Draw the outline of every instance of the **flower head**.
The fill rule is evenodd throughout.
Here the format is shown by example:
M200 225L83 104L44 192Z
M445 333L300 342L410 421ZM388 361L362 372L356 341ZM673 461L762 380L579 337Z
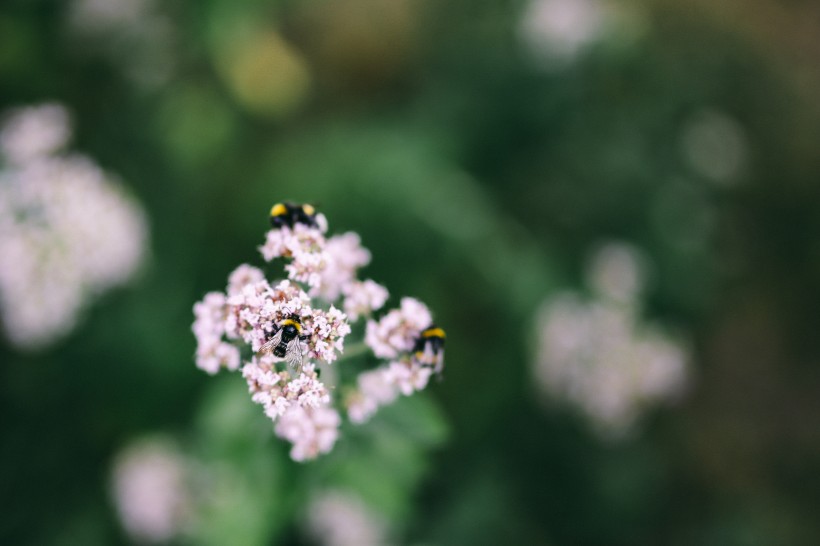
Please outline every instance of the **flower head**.
M181 532L185 518L190 509L191 501L186 484L186 460L170 441L163 439L148 439L139 441L129 446L118 455L113 468L112 491L118 514L125 529L132 538L140 542L167 542Z
M424 304L413 298L406 297L401 300L401 308L390 311L378 321L368 320L365 341L377 357L384 358L396 358L399 354L411 351L421 331L432 323L432 318L428 309Z
M538 323L540 342L534 373L537 384L545 393L568 402L580 409L603 434L617 436L629 431L647 405L676 397L686 383L687 356L684 347L653 325L648 325L639 320L636 310L641 287L641 278L637 273L637 251L628 246L605 246L590 262L590 276L598 298L586 302L574 293L562 294L545 303L541 311Z
M35 159L45 157L55 153L68 143L71 135L68 113L65 108L58 104L51 103L32 107L21 108L14 110L8 114L0 130L0 152L7 161L18 165L27 163Z
M386 302L389 296L387 289L372 280L368 279L364 281L355 281L348 283L342 288L345 296L343 307L345 312L352 321L356 321L361 316L369 316L372 312L381 308Z
M338 437L341 416L334 406L335 384L326 384L320 379L318 366L333 364L344 351L346 338L351 332L350 322L364 316L369 317L387 301L387 289L371 280L358 280L358 270L370 261L370 252L361 246L359 235L352 233L326 238L327 223L323 215L313 213L313 207L289 204L276 206L271 210L274 225L260 250L265 260L283 259L286 278L271 284L259 268L242 264L230 274L225 292L211 292L194 306L195 320L192 329L197 340L196 364L210 375L224 368L230 371L241 369L251 398L275 424L275 434L293 444L290 457L299 461L311 459L332 449ZM411 355L423 329L430 325L431 317L427 307L413 298L403 298L400 309L389 312L380 321L370 320L367 326L367 344L378 358L392 357L393 362L361 374L345 402L351 421L363 423L381 406L392 401L400 393L407 395L424 388L433 370ZM343 311L335 306L344 295Z
M125 283L134 276L146 252L148 230L145 216L141 208L116 180L86 156L58 154L70 137L67 114L61 106L49 104L42 106L15 110L0 128L0 166L0 203L0 312L6 334L15 345L24 348L38 347L53 342L71 330L83 310L93 298L111 288Z
M367 507L359 497L351 493L340 491L325 491L312 500L308 512L308 530L312 536L316 538L319 544L327 546L386 546L387 522Z
M284 412L276 425L275 430L277 435L291 442L293 446L290 453L292 458L297 461L303 461L328 452L332 449L338 437L338 428L342 422L337 410L324 406L315 407L291 406Z

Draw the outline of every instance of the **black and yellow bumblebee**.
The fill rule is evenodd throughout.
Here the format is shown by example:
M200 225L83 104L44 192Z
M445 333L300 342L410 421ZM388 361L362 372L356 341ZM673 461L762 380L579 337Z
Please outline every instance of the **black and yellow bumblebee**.
M294 203L277 203L271 208L270 215L270 221L273 228L280 228L286 226L292 229L296 223L301 224L311 227L318 227L316 219L317 211L311 204L295 204Z
M274 326L274 330L271 337L260 349L260 354L273 353L276 357L284 358L290 366L301 368L302 362L302 354L301 341L307 340L309 336L302 333L303 329L300 318L295 315L291 315L279 324Z
M436 374L440 374L443 370L444 348L446 335L443 329L434 325L432 325L422 330L415 343L413 350L414 358L423 365L432 366Z

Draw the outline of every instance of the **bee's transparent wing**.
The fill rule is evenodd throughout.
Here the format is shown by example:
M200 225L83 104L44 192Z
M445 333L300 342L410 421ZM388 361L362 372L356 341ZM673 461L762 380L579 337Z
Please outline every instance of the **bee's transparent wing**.
M289 365L296 368L301 369L302 363L302 351L300 339L296 337L288 343L286 351L285 358Z
M436 359L436 355L430 342L426 342L419 358L418 359L421 364L428 366L434 366Z
M435 354L434 361L434 373L439 374L443 371L444 361L444 351L441 347Z
M266 354L272 352L281 342L283 329L279 329L273 337L269 340L261 347L259 352L262 354Z

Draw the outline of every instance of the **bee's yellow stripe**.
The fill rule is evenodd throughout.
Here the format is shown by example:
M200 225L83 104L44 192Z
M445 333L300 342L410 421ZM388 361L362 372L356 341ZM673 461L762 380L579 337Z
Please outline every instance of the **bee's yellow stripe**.
M308 204L304 204L302 207L303 211L306 215L311 216L315 214L315 209L312 205Z
M423 338L435 338L433 337L445 338L446 336L444 330L440 328L436 327L437 328L431 328L424 331L421 334Z
M292 325L296 327L297 331L301 332L302 327L300 323L294 320L290 319L287 319L282 322L281 327L286 327L284 326Z
M273 206L271 210L270 215L274 217L283 215L287 214L287 210L284 204L280 203L278 203Z

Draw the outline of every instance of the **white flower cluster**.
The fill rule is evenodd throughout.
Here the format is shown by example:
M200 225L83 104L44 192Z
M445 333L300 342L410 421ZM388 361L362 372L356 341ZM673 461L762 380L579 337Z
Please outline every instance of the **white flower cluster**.
M326 217L320 213L315 216L316 227L296 223L292 228L286 225L267 233L265 244L259 248L266 262L279 258L285 258L289 260L285 267L289 279L309 286L309 295L333 302L343 294L347 297L344 306L355 311L354 321L360 315L381 307L387 299L387 290L371 280L362 282L356 280L358 269L368 264L371 258L370 252L362 246L358 235L351 232L324 239L328 227Z
M112 496L123 527L134 541L144 543L165 543L181 533L191 508L191 499L188 493L186 471L187 461L171 441L162 438L140 440L124 449L116 458L112 474Z
M366 506L358 496L342 491L326 491L314 498L308 509L307 530L321 546L385 546L387 542L387 522Z
M584 302L578 295L571 293L562 294L546 302L542 309L538 323L540 341L534 371L538 386L547 394L565 400L578 407L603 434L617 436L628 432L645 407L653 403L673 398L680 393L686 382L688 356L684 348L655 326L643 324L639 319L638 298L642 283L639 254L628 245L612 244L601 249L590 265L590 276L596 299Z
M308 357L330 363L336 359L337 351L343 351L344 337L351 331L345 315L331 304L329 311L311 308L311 298L297 285L288 280L284 280L272 288L265 279L232 289L229 285L225 311L225 335L230 339L242 339L255 352L259 351L280 323L290 317L299 317L303 330L303 335L307 337L306 344ZM246 270L249 266L239 266Z
M390 360L387 364L362 374L358 377L357 388L350 393L347 402L349 419L355 423L364 423L376 412L379 407L390 403L395 400L399 393L409 395L426 387L434 369L418 358L412 352L422 330L432 323L431 313L424 304L412 298L406 297L401 300L400 308L391 310L378 321L370 320L367 324L365 341L376 357Z
M135 272L145 253L147 234L147 223L143 211L115 180L86 156L59 154L71 135L66 110L58 105L47 105L19 109L10 113L0 128L0 311L7 336L16 345L22 348L41 346L55 341L72 329L80 312L92 296L126 282Z
M292 374L288 371L276 372L274 357L266 356L255 358L243 367L243 373L254 401L264 407L266 415L276 422L275 433L293 444L291 455L294 460L300 461L313 458L332 449L338 437L338 428L342 422L338 412L329 407L331 397L328 388L320 381L313 365L304 365L298 374Z
M283 259L287 278L271 285L260 269L242 264L230 275L226 291L209 293L194 306L195 320L192 329L197 340L196 365L207 373L215 375L222 367L232 371L241 369L253 400L275 424L275 433L293 444L290 457L299 461L311 459L332 449L337 439L341 418L334 406L334 386L325 385L320 379L317 364L330 365L344 352L344 340L351 332L351 323L370 316L387 302L388 294L385 288L371 280L358 280L358 269L370 262L370 255L354 232L326 238L327 222L322 214L314 214L310 223L292 222L270 230L259 250L265 260ZM404 298L400 310L390 311L379 323L369 319L367 326L367 344L379 358L394 359L386 366L360 375L348 409L352 421L361 422L400 392L408 395L426 385L432 370L414 359L411 353L422 330L430 325L431 315L424 305L410 298ZM298 351L302 358L289 360L283 349L269 350L283 324L298 325L298 336L287 341L287 351ZM374 379L385 381L391 396L376 396L368 386ZM284 363L294 361L304 363L294 370ZM356 407L369 403L365 411ZM340 301L345 313L336 307Z

